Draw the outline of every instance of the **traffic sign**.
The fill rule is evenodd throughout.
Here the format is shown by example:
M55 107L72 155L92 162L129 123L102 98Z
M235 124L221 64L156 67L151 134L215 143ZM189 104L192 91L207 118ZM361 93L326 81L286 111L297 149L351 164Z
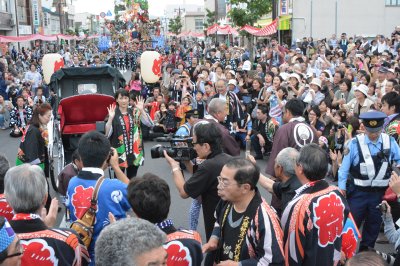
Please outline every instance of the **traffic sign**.
M105 12L101 12L100 15L101 18L105 18L106 17L106 13Z
M109 9L106 16L112 16L112 14L110 10Z

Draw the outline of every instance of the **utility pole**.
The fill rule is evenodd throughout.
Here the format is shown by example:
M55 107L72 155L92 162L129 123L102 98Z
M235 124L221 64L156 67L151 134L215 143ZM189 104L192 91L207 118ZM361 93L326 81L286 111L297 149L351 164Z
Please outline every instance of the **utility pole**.
M215 0L215 23L219 24L218 23L218 11L219 7L218 2L220 0ZM215 33L215 43L217 43L218 37L217 38L218 31L218 29Z
M174 9L174 12L177 12L178 10L178 15L180 18L181 14L181 11L185 12L185 8L181 8L179 5L178 9Z
M19 34L19 20L18 15L17 0L14 0L15 15L16 21L16 31L17 37L21 36ZM20 50L20 42L17 42L18 48L18 53Z

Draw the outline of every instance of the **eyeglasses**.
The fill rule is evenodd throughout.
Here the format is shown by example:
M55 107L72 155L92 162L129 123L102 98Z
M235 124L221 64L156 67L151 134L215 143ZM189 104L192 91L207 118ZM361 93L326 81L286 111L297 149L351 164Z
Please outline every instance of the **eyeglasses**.
M225 188L233 184L234 183L229 183L229 181L225 179L221 176L217 176L218 182L223 186L221 187Z
M192 145L197 145L195 144L201 145L205 143L200 142L192 142Z

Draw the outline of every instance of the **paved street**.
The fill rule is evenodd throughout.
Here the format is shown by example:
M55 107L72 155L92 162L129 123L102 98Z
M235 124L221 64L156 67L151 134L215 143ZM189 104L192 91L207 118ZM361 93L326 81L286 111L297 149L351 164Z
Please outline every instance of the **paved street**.
M149 141L145 143L145 153L146 159L143 167L139 168L138 176L142 175L147 172L151 172L165 179L169 184L171 191L172 200L170 216L178 227L183 227L187 228L189 224L188 221L188 212L191 203L191 199L187 199L185 200L181 199L173 182L170 168L163 158L157 159L151 159L150 154L150 148L157 143ZM0 130L0 152L6 154L12 165L15 165L15 160L19 143L19 139L10 138L8 135L8 130ZM205 240L203 223L203 219L201 216L199 226L199 230ZM259 160L258 162L262 169L265 167L265 162ZM270 200L268 193L262 193ZM185 176L190 178L190 174L186 172ZM52 190L52 196L55 196L55 192Z
M188 220L188 215L190 206L192 199L186 199L184 200L180 198L177 190L172 180L172 176L170 172L171 169L163 158L157 159L151 159L150 154L150 148L157 143L152 141L147 141L145 144L145 155L146 159L143 167L139 168L138 176L142 175L147 172L151 172L165 179L168 183L171 190L172 202L170 212L170 219L171 217L177 227L181 227L188 228L189 225ZM0 152L6 154L12 166L15 165L15 160L19 143L19 139L9 137L9 130L0 130ZM390 244L381 245L377 244L376 249L386 252L393 252L393 246ZM203 219L201 214L199 221L199 226L198 230L201 234L203 239L205 239ZM270 202L271 196L266 190L260 189L262 195ZM266 161L257 160L257 163L262 171L265 169ZM130 72L122 73L127 80L130 76ZM58 195L52 190L51 192L53 197ZM190 178L190 174L186 172L185 176ZM61 212L58 221L62 218ZM243 151L241 156L244 156ZM166 146L168 143L164 143Z

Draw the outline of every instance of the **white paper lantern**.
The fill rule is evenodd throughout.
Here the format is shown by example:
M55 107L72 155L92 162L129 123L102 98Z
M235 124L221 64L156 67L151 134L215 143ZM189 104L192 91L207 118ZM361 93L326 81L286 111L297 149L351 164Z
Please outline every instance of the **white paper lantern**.
M141 66L141 73L143 80L147 83L153 83L157 82L162 75L162 69L161 71L162 63L162 58L160 54L158 52L154 51L145 51L141 56L140 64Z
M63 67L64 67L64 63L63 58L60 54L54 53L50 54L48 54L44 55L42 62L44 80L47 85L48 83L49 85L52 74Z

